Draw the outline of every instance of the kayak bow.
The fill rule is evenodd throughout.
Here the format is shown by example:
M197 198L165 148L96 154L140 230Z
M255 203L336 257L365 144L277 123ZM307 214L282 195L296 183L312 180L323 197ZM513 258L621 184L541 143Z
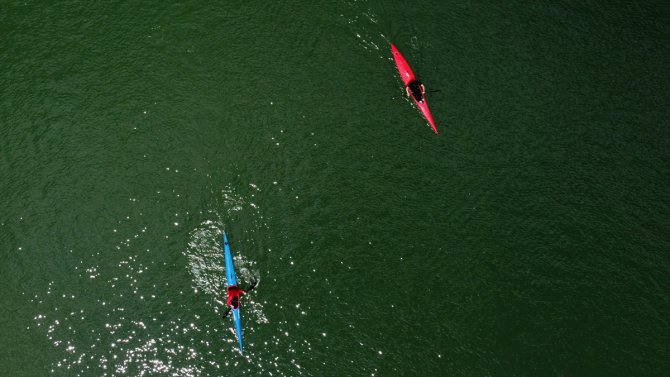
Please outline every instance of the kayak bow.
M227 286L237 286L237 281L233 263L233 260L228 240L227 235L224 230L223 238L224 246L224 251L226 274ZM243 353L242 323L240 309L241 305L238 305L238 308L231 308L235 323L237 338L238 336L239 347L240 353Z
M392 43L391 47L395 63L405 86L406 89L409 83L417 79L416 78L407 61ZM411 96L415 103L422 113L436 134L438 134L438 131L436 127L431 113L428 106L426 97L424 93L422 102L419 102L413 95Z

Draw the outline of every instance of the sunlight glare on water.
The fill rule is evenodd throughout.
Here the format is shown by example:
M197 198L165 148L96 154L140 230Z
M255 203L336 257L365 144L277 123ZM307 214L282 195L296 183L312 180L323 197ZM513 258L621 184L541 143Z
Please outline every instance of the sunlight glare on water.
M0 367L10 376L309 376L668 375L668 365L669 217L670 137L667 83L670 79L667 4L655 0L630 6L594 1L516 4L503 2L415 2L367 0L210 3L186 2L6 2L2 4L0 51L0 191L3 195L0 216ZM221 236L228 233L241 287L258 280L258 287L241 300L245 353L240 355L232 318L222 318L227 294ZM407 95L389 48L394 43L431 94L426 95L440 134L435 135Z

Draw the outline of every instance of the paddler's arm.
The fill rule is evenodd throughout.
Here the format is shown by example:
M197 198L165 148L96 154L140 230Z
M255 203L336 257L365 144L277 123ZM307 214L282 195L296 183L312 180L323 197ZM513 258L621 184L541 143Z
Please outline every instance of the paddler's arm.
M421 90L422 94L425 94L425 88L424 84L419 85L421 86Z
M409 86L404 87L406 88L406 93L408 97L411 96Z

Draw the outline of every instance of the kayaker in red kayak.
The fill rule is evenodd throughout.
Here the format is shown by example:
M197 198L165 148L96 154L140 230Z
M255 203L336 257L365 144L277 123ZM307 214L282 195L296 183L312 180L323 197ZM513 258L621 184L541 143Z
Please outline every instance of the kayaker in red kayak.
M254 282L245 290L244 290L235 285L227 286L227 292L228 296L227 303L228 306L223 314L223 318L226 318L229 313L231 309L235 309L239 308L240 300L242 294L246 294L254 289L257 283L258 282Z
M408 96L413 96L419 103L423 103L424 101L425 88L423 84L418 80L412 80L406 87L406 91Z

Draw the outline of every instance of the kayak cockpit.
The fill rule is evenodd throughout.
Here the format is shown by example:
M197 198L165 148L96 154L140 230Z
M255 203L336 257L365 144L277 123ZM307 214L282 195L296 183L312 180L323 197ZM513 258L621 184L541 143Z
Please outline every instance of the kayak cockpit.
M423 94L422 84L419 80L414 80L409 83L408 82L407 89L408 87L410 93L415 100L420 103L423 103L424 99Z

